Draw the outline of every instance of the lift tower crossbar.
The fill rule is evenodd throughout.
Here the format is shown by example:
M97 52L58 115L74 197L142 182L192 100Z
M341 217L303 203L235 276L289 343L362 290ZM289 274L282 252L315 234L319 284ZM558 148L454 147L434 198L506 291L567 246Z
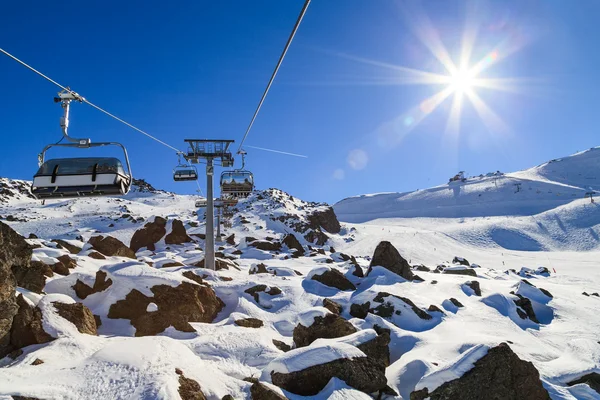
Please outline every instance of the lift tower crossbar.
M207 189L206 230L205 261L204 266L208 269L215 270L215 245L214 222L214 206L213 187L214 165L215 161L223 167L233 167L234 158L228 148L235 140L188 139L184 139L189 146L187 153L184 153L184 157L188 162L196 164L202 159L206 160Z

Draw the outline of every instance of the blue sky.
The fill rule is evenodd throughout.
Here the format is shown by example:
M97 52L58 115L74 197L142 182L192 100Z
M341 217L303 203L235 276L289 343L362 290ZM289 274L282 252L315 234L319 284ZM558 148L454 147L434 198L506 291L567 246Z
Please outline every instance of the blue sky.
M254 172L258 189L276 187L307 200L334 202L345 197L364 193L412 190L442 184L460 169L471 175L498 170L511 172L597 145L597 127L600 54L596 51L599 28L600 3L593 1L490 1L473 10L463 1L435 0L420 3L386 0L313 0L246 144L304 154L309 158L290 157L248 148L247 167ZM182 150L185 138L230 138L239 143L304 1L259 0L251 2L241 1L149 2L92 2L70 1L3 4L0 14L0 46L104 108ZM51 101L58 89L5 56L0 56L2 135L5 144L0 149L0 176L30 179L37 169L36 155L46 144L60 140L60 107ZM425 17L457 65L466 21L479 25L470 65L496 51L497 58L478 78L517 78L504 91L474 88L480 99L506 124L502 126L490 118L482 118L465 98L458 129L447 129L453 94L427 115L411 111L446 85L404 85L415 74L396 66L444 74L444 68L416 34L423 30ZM70 133L97 141L119 141L128 147L135 176L149 181L157 187L182 193L195 193L194 183L173 183L171 171L177 160L174 152L85 105L73 105ZM54 156L78 154L55 151Z

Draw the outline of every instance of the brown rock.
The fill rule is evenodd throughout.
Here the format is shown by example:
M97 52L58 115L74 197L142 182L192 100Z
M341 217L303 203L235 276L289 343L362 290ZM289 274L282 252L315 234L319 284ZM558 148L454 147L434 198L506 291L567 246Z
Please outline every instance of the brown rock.
M250 242L248 245L264 251L278 251L282 248L280 247L282 246L280 242L272 242L265 240L257 240Z
M136 330L135 336L155 335L164 331L167 327L172 326L179 331L188 332L195 332L189 322L212 322L225 305L216 295L212 288L198 285L183 281L179 286L160 285L154 286L150 289L153 293L154 297L148 297L134 288L124 300L120 300L110 306L108 317L113 319L120 318L129 319ZM149 303L154 303L158 306L158 310L153 312L146 312Z
M313 323L307 327L299 323L294 329L293 334L293 340L297 347L302 347L310 345L315 340L321 338L334 338L346 336L356 332L357 330L351 323L339 316L334 314L329 314L324 317L319 316L315 317Z
M84 299L93 293L97 293L106 290L112 283L112 279L107 279L107 274L103 271L97 271L95 281L93 287L87 285L78 279L72 287L79 298Z
M13 349L19 349L34 344L40 344L49 342L55 339L43 330L42 319L42 313L39 308L30 306L21 294L17 297L18 311L13 320L11 331L11 344Z
M379 292L377 296L372 301L383 304L377 308L369 310L370 312L383 317L390 317L392 312L394 312L394 307L389 303L384 299L388 297L393 297L398 299L402 301L411 307L412 311L420 318L424 320L429 320L433 317L422 309L416 306L410 299L385 292ZM391 308L389 316L387 313L388 308ZM384 305L386 307L381 307Z
M257 293L264 292L272 296L278 295L282 293L280 288L274 286L270 287L266 285L257 285L252 287L245 290L245 293L247 293L251 295L258 304L259 302L259 294Z
M389 350L390 336L390 331L378 333L378 336L371 340L361 344L356 347L364 352L368 357L375 359L379 361L387 368L390 364L390 354Z
M266 266L264 263L260 263L255 266L251 267L249 270L249 275L258 274L268 273Z
M236 320L234 321L236 325L243 327L252 328L259 328L263 326L264 324L262 320L255 318L244 318L246 319L242 319Z
M448 270L448 269L443 270L443 273L446 274L463 275L477 277L475 270L467 268L467 269Z
M293 348L285 343L285 342L274 339L272 341L275 346L276 347L280 350L286 352L291 350Z
M178 392L182 400L207 400L201 389L201 387L198 382L192 379L188 378L184 376L181 370L177 369L176 368L176 372L179 376L179 387Z
M88 243L90 243L94 249L106 256L116 256L125 257L133 259L136 259L135 252L128 247L123 244L122 242L115 238L110 236L105 236L97 235L99 236L94 236L89 239Z
M231 244L229 245L235 246L235 234L232 234L225 238L226 243Z
M172 229L170 233L165 237L165 244L180 244L192 242L194 241L188 236L185 228L181 220L175 219L172 223Z
M46 277L52 277L54 274L50 266L40 261L32 261L24 265L17 265L13 266L12 271L18 286L32 291L38 293L42 293L46 282Z
M315 211L307 217L311 228L315 229L322 228L327 232L335 234L340 232L341 226L334 211L332 207L328 207L322 211Z
M364 319L366 318L370 309L371 302L367 302L363 304L354 304L356 303L351 304L350 311L350 315L357 318Z
M319 275L313 275L311 279L319 282L327 286L336 288L340 290L356 290L356 286L345 277L341 272L333 268L326 271Z
M192 271L185 271L182 275L187 278L201 285L203 285L205 284L202 278L202 277L199 276Z
M53 306L61 317L69 321L75 325L81 334L97 335L97 324L93 314L86 306L80 303L67 304L58 302L53 302Z
M549 400L550 396L540 381L539 373L532 363L520 359L505 342L499 345L489 350L487 354L474 363L474 367L459 378L445 383L430 393L427 388L411 393L410 400L422 400L428 398L432 400L452 400L456 399L467 400L494 399L518 400L522 399L535 400Z
M129 247L135 252L144 247L151 251L155 251L155 245L166 233L166 219L159 217L155 217L154 221L145 224L144 227L136 231L132 237Z
M373 393L386 388L387 384L384 365L377 360L367 357L361 357L352 359L340 359L323 364L315 365L300 371L285 374L276 372L271 374L272 382L283 389L295 394L306 396L310 396L318 394L327 384L331 378L336 377L352 387L367 393Z
M468 260L464 258L456 256L453 259L452 263L461 265L470 266L470 264Z
M341 314L342 310L342 306L338 303L334 301L327 298L326 298L324 299L323 300L323 307L327 308L330 311L334 314L338 315Z
M298 240L295 235L290 233L286 235L283 239L282 243L287 246L290 250L294 249L301 254L305 253L304 252L304 248Z
M44 361L38 358L37 358L29 365L36 366L44 363Z
M276 392L267 386L257 381L255 381L252 385L250 389L251 397L252 400L287 400L287 397L285 397Z
M96 251L93 251L89 252L88 256L94 259L98 259L102 260L106 259L106 257L100 253Z
M391 243L386 241L381 241L376 248L367 273L368 276L374 266L381 266L402 277L408 280L413 280L413 275L409 263L405 260Z
M78 254L82 249L79 247L71 244L64 240L58 239L53 239L52 242L57 243L58 246L67 250L72 254Z
M449 301L455 305L455 306L461 308L465 306L461 303L455 298L450 298Z

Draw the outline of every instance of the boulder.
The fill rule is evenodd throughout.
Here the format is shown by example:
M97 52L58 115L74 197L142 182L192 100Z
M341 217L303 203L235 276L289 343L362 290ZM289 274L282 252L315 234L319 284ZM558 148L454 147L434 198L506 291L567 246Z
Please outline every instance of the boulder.
M519 294L515 295L519 298L513 301L517 306L517 312L522 319L528 318L532 321L536 323L540 323L536 315L534 310L530 299Z
M285 373L275 372L271 374L271 379L274 384L292 393L304 396L310 396L317 395L327 384L331 379L335 377L343 381L349 386L367 393L372 393L383 390L387 387L387 380L385 376L385 366L377 360L367 357L358 357L350 359L343 358L322 364L311 366L300 371Z
M260 264L252 265L253 266L249 269L249 273L250 275L257 274L261 274L268 273L266 266L264 263L258 263Z
M480 285L478 281L469 281L464 284L473 290L476 296L481 296L481 292Z
M58 239L54 239L51 241L57 244L59 248L64 248L70 252L72 254L77 254L82 250L81 248L70 243L64 240Z
M455 298L450 298L449 301L454 305L459 308L461 308L465 306L461 303Z
M329 240L329 237L325 234L319 229L320 230L309 230L304 236L304 237L308 242L313 243L317 245L322 246Z
M355 303L351 304L350 311L350 315L357 318L364 319L366 318L369 312L371 303L367 302L363 304L357 304Z
M304 249L303 247L294 234L287 234L283 239L282 243L287 246L290 250L294 249L302 254L304 253Z
M327 298L326 298L324 299L323 300L323 306L333 313L338 315L342 313L342 308L341 304Z
M226 237L225 242L233 246L235 246L235 234L231 234L230 236Z
M135 252L144 247L151 251L155 251L155 245L166 233L166 219L159 217L155 217L153 221L145 224L144 227L135 232L130 242L130 248Z
M111 305L107 317L114 319L120 318L129 319L136 329L135 336L155 335L164 331L167 327L172 326L179 331L188 332L195 332L189 322L212 322L225 305L217 296L212 288L183 281L179 286L175 287L167 285L157 285L150 288L154 296L149 297L134 289L123 299ZM157 305L157 311L148 311L148 306L151 302Z
M186 230L182 221L176 219L172 221L172 227L171 231L165 238L165 244L179 244L188 243L193 241L187 234Z
M592 372L585 375L577 379L567 383L568 386L571 386L579 384L586 384L592 389L600 394L600 374L596 372Z
M413 280L413 275L409 263L405 260L391 243L386 241L382 241L377 246L373 255L367 275L369 274L374 266L381 266L402 277L408 280Z
M420 264L413 267L413 269L422 272L429 272L432 270L424 265Z
M135 254L133 250L126 246L120 241L114 237L98 235L90 238L88 242L93 248L101 253L106 256L116 256L125 257L133 259L136 259Z
M107 274L103 271L97 271L93 287L89 286L78 279L72 287L77 295L80 299L86 299L89 295L103 291L110 287L112 283L112 279L107 279Z
M287 400L287 397L281 395L274 390L270 388L266 385L256 380L252 385L250 389L251 400Z
M178 392L182 400L207 400L201 389L201 387L198 382L192 379L185 377L183 373L180 369L176 368L176 374L179 375L179 385Z
M280 242L273 242L265 240L257 240L250 242L248 245L251 247L257 248L257 249L265 251L278 251L280 250L282 246Z
M69 321L75 325L81 334L97 335L97 325L96 320L92 312L85 305L78 303L67 304L58 302L53 302L53 305L59 315L63 318Z
M454 399L469 400L492 399L510 399L549 400L550 396L542 384L537 370L531 362L521 360L505 342L489 350L487 354L474 363L474 367L459 378L445 383L430 393L427 388L411 393L410 400L423 400L427 398L433 400L449 400Z
M391 297L398 299L405 303L419 318L424 320L428 320L432 319L432 316L422 309L416 306L410 299L385 292L379 292L372 302L378 303L382 303L378 306L370 309L369 312L380 316L385 318L389 318L395 313L401 312L401 310L396 310L392 303L385 299Z
M227 259L216 257L215 260L215 268L217 271L220 270L230 270L228 269L233 268L239 270L241 269L232 261ZM205 264L204 266L205 260L203 259L198 262L194 264L193 265L200 268L205 268Z
M280 350L286 352L291 350L291 346L290 346L284 342L274 339L272 341L275 346L276 347Z
M330 233L336 234L340 232L341 226L334 211L332 207L326 207L325 209L312 212L308 217L309 224L311 228L316 229L321 228Z
M17 265L13 265L12 272L16 280L18 286L27 289L36 293L42 293L46 282L46 277L52 277L54 274L50 266L40 261L32 261L25 264Z
M472 269L466 268L462 268L464 269L444 269L443 272L444 274L448 274L463 275L477 277L477 276L476 272Z
M91 251L88 253L88 257L95 259L103 260L107 258L106 257L100 253L96 251Z
M264 305L260 303L259 293L263 292L272 296L280 295L283 292L279 288L274 286L270 287L266 285L262 284L258 285L252 287L245 290L245 293L250 294L254 299L256 303L267 309L272 308L268 305Z
M44 331L42 322L43 316L41 310L36 307L30 306L21 294L17 297L18 311L13 320L10 335L10 343L13 349L20 349L29 345L46 343L55 339Z
M458 264L468 266L470 266L470 264L466 258L455 256L452 261L453 264Z
M336 269L331 268L325 271L319 275L314 274L311 278L312 280L316 280L324 285L335 288L341 290L356 290L356 286L345 277L341 272Z
M380 361L387 368L390 364L390 353L389 349L390 337L390 331L384 332L379 333L378 331L378 336L373 339L363 343L357 346L357 348L364 352L368 357Z
M307 327L299 323L293 330L293 340L297 348L310 345L315 340L321 338L334 338L346 336L356 332L357 330L352 324L340 316L333 314L328 314L324 317L320 316L316 316L312 324Z
M253 328L259 328L263 326L264 324L262 320L255 318L243 318L245 319L234 320L235 324L242 327Z

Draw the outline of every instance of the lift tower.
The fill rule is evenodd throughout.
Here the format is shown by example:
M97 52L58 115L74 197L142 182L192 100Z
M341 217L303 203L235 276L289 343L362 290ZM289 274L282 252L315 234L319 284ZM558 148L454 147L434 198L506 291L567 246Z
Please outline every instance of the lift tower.
M191 163L198 164L202 158L206 161L207 189L206 194L207 203L206 212L206 238L204 267L208 269L215 270L215 246L214 223L214 202L213 187L214 165L215 161L223 167L228 168L233 166L234 159L228 148L235 140L188 139L184 139L189 146L187 154L184 154L184 158Z

